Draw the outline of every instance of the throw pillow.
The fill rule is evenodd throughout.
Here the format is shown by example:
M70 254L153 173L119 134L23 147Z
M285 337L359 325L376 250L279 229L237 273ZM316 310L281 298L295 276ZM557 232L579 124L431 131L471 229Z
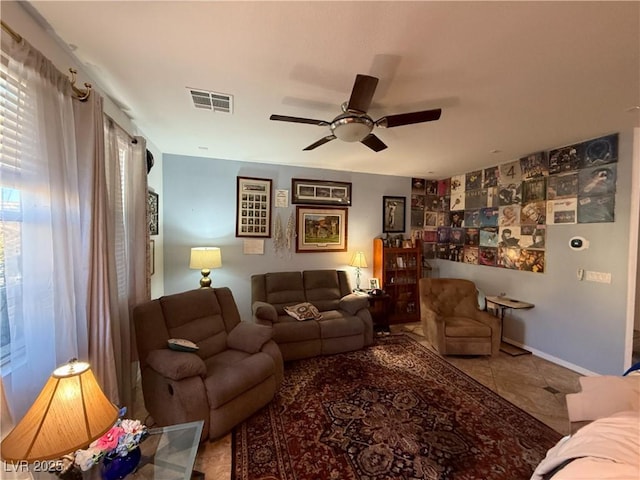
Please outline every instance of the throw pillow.
M188 340L184 339L175 339L173 338L168 340L168 347L173 350L187 352L195 352L200 348L196 344Z
M316 307L312 304L308 302L304 302L299 304L291 306L285 306L284 309L286 313L297 320L301 321L314 319L318 320L322 318L322 316Z

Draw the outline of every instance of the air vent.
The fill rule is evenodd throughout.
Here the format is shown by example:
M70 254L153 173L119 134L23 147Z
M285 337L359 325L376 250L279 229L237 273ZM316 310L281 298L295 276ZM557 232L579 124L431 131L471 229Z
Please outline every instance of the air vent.
M233 113L233 98L231 95L210 91L188 88L194 104L194 107L198 109L211 110L215 112L228 113Z

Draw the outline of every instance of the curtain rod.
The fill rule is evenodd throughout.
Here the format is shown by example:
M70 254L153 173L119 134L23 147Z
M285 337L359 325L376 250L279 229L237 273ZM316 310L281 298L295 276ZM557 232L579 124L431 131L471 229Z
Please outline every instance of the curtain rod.
M75 85L76 80L77 70L69 67L69 71L71 74L71 85L74 93L79 101L86 101L89 97L91 93L92 84L86 82L84 83L85 89L81 89ZM11 36L14 41L19 42L23 41L23 37L16 32L10 27L4 21L0 20L1 27L5 32Z

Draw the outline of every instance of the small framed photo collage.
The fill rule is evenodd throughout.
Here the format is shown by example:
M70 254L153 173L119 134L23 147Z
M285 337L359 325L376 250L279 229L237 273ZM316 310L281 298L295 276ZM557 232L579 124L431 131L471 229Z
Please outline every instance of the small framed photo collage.
M440 180L412 178L411 213L412 239L422 240L425 259L433 258L540 273L545 272L545 247L547 227L566 224L614 222L619 135L617 133L556 149L534 153L514 161Z
M271 235L271 198L272 180L259 178L245 177L237 177L237 198L236 237L248 237L269 238Z

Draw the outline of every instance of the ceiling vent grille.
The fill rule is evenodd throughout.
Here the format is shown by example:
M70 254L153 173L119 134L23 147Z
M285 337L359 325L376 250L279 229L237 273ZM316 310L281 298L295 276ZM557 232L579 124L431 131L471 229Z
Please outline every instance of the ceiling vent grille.
M198 89L188 88L190 94L195 108L205 110L211 110L215 112L228 113L233 113L233 96L226 94Z

